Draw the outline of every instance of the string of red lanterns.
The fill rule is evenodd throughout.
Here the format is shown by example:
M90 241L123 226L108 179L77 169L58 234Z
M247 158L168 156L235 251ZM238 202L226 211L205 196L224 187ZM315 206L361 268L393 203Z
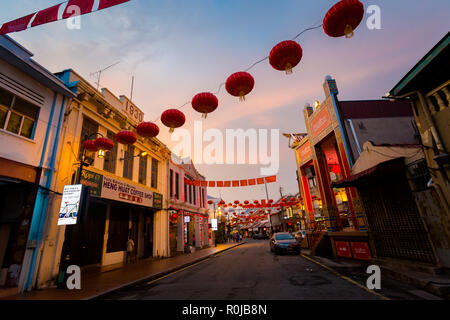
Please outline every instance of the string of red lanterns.
M326 34L331 37L340 37L344 36L348 38L352 37L355 31L362 21L364 14L364 5L358 0L341 0L329 9L324 18L323 23L323 29ZM268 59L270 64L275 70L284 71L288 74L292 73L294 68L301 62L303 55L303 50L300 44L293 40L279 42L270 52ZM239 101L245 101L246 96L252 92L255 86L255 80L251 74L246 71L237 72L229 76L225 84L226 91L233 96L239 97ZM196 94L191 102L193 109L202 114L204 119L208 114L213 112L219 107L219 100L214 94L207 92ZM171 134L177 128L181 127L185 124L186 120L185 114L178 109L168 109L161 114L161 122L170 129ZM158 126L151 122L144 122L138 125L137 130L138 135L145 138L152 138L157 137L160 131ZM117 141L126 145L134 144L137 140L136 133L129 131L121 131L116 136ZM93 141L91 142L86 142L86 150L95 150L95 148L100 148L110 147L110 143L102 140L97 147ZM249 69L261 62L268 58L264 58L253 65ZM318 28L317 27L306 29L305 31Z

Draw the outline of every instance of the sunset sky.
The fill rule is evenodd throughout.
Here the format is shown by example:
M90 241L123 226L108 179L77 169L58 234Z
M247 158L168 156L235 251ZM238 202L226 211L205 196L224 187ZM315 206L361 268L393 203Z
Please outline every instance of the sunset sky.
M69 30L63 20L10 35L34 54L34 59L52 72L72 68L93 84L97 80L90 74L120 60L120 64L103 73L101 84L117 95L130 95L131 77L135 77L133 100L145 113L147 121L154 121L165 109L177 107L192 99L197 92L216 91L229 75L247 68L256 61L267 56L274 45L281 41L290 39L307 27L320 25L326 12L338 0L157 0L133 0L128 3L82 17L82 30ZM219 109L203 123L204 129L217 128L221 130L237 128L274 129L289 133L305 131L302 109L305 103L324 99L323 80L326 75L330 75L337 80L340 100L378 99L391 89L450 29L450 0L415 1L405 0L364 0L365 7L372 4L380 5L382 16L382 30L369 30L366 26L367 15L352 39L326 37L322 28L306 33L298 39L303 48L303 59L292 75L273 70L267 61L258 65L250 73L255 77L256 87L243 104L222 90L218 96L220 102ZM288 140L280 136L280 169L277 183L269 185L269 197L278 199L280 185L284 194L298 193L294 153L288 147ZM259 166L212 166L198 165L198 170L209 180L233 180L259 177ZM0 18L2 23L59 3L59 0L2 0ZM221 194L226 201L265 199L264 185L258 187L222 189ZM201 120L201 116L188 105L183 110L187 118L186 129L192 129L193 120ZM159 138L170 147L174 145L166 128L159 122L162 132ZM214 197L219 195L219 190L211 189L207 192Z

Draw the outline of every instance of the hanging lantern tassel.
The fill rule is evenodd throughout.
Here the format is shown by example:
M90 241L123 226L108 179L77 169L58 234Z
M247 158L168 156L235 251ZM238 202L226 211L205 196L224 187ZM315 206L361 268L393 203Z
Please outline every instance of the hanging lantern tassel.
M349 39L353 37L354 35L354 31L351 25L347 24L344 30L345 36L345 38Z
M245 92L241 91L239 94L239 101L241 102L245 102Z
M286 70L285 70L287 75L293 74L293 68L291 64L289 63L287 63L286 66Z
M170 134L174 133L175 129L176 128L170 128L169 133L172 133Z

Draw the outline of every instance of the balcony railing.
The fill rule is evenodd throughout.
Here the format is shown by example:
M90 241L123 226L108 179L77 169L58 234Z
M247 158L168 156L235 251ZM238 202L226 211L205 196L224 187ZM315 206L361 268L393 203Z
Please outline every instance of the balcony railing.
M433 115L450 107L450 91L449 87L450 85L450 81L447 81L447 82L432 91L426 95L428 101L431 114Z

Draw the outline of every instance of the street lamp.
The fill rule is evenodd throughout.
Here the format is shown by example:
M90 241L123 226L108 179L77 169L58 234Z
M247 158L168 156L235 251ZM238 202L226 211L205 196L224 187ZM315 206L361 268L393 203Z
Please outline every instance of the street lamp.
M119 159L121 161L132 159L138 157L144 157L148 155L148 152L144 151L140 152L138 155L134 156L131 156Z

